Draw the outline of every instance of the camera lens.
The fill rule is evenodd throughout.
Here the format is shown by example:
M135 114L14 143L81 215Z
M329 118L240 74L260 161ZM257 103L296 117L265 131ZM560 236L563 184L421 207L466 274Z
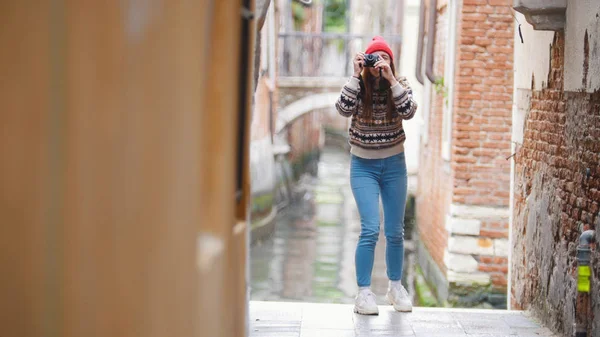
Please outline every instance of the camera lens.
M365 67L373 67L378 60L379 60L379 56L375 54L365 54L364 58L365 60Z

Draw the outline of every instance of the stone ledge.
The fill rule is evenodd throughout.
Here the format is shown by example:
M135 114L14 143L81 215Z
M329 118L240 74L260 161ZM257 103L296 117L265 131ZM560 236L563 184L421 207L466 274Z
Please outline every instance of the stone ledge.
M490 274L481 272L477 273L460 273L453 271L449 270L447 273L448 282L453 283L464 285L487 285L491 284L491 278Z
M460 236L456 235L448 238L448 252L469 255L488 255L493 256L495 255L494 246L494 240L487 238L480 238L468 236Z
M467 255L482 255L503 257L507 257L510 249L508 239L494 239L477 237L460 235L454 235L448 238L448 252L451 253Z
M448 270L444 274L439 268L421 241L416 238L417 246L417 257L419 265L422 267L423 274L430 284L435 288L433 290L439 302L444 306L495 308L506 309L506 293L499 293L492 289L491 275L483 272L467 273Z
M535 30L543 30L556 31L564 29L566 18L567 0L514 0L513 4L513 8L524 15L528 23L532 25Z
M446 224L445 228L449 234L458 234L479 236L481 227L481 220L476 219L456 218L458 217L446 216Z
M473 256L464 254L458 254L452 253L447 250L444 253L444 262L447 269L457 272L472 273L478 271L478 263Z
M500 219L508 221L510 212L509 207L493 207L479 206L456 204L450 204L450 216L457 218L468 219L476 219L483 220Z
M494 242L494 248L495 256L502 257L508 257L510 248L508 239L495 239Z

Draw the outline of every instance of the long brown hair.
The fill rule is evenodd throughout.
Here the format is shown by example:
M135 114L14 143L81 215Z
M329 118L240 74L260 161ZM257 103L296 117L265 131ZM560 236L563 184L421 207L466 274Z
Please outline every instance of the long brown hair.
M373 121L373 106L372 99L374 90L373 85L376 78L371 73L369 69L365 67L362 72L360 81L361 91L361 97L363 109L363 113L362 117L369 121ZM386 117L387 123L391 122L395 108L393 101L393 97L389 82L385 79L381 77L379 85L380 87L379 91L387 90L387 103L388 107ZM393 60L390 60L390 67L395 78L395 68Z

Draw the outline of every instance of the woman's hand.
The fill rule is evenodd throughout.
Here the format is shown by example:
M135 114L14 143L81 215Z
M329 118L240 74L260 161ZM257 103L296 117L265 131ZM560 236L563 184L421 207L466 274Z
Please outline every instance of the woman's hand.
M362 52L358 52L353 61L354 69L354 75L355 77L359 77L362 70L362 68L364 65L364 53Z
M397 82L396 78L395 78L390 66L385 60L380 59L380 60L375 63L374 68L379 69L381 72L381 76L387 80L390 84L392 86L396 84Z

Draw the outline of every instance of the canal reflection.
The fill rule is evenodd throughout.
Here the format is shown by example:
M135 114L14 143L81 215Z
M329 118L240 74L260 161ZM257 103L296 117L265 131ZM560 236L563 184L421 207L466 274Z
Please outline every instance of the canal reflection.
M354 262L355 249L360 231L360 220L349 184L349 171L350 159L347 152L333 147L326 147L322 153L317 177L305 175L297 186L294 201L277 216L274 232L272 236L254 245L251 249L251 300L320 302L337 303L353 303L356 290ZM382 304L386 303L384 297L387 287L387 281L385 261L385 238L381 232L375 253L375 261L372 280L372 288L378 298L378 303ZM411 255L407 247L405 267L410 265Z

